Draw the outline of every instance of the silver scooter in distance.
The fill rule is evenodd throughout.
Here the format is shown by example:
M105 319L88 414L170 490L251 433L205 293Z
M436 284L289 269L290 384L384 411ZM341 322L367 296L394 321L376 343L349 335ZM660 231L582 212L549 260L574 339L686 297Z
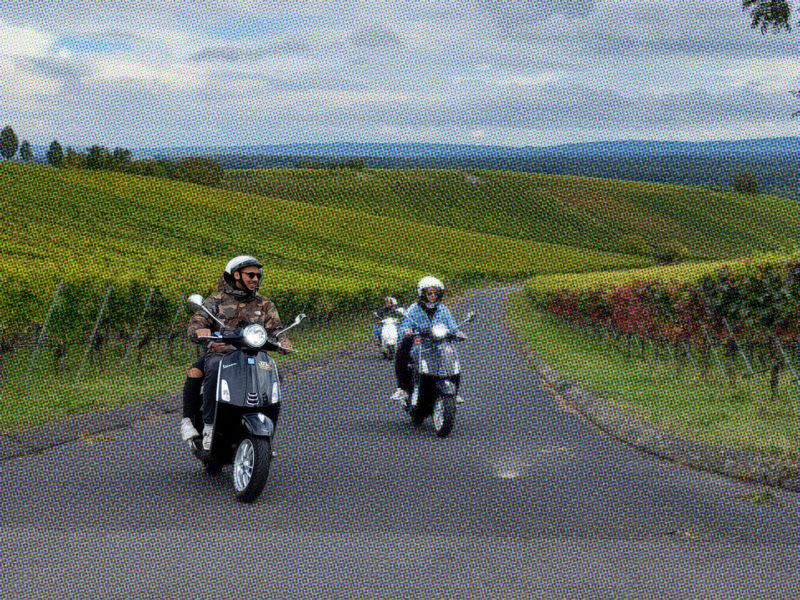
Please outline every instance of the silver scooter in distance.
M188 303L210 315L224 329L211 336L200 336L200 339L207 339L232 345L236 350L224 356L220 362L217 382L214 430L210 451L204 451L200 437L194 440L192 451L203 463L210 474L218 473L226 464L233 464L232 479L236 496L241 502L251 503L262 493L268 477L272 458L272 440L280 410L281 392L281 379L276 363L266 352L279 352L285 354L292 352L281 347L277 336L296 326L305 318L304 314L298 315L290 326L271 337L262 325L252 324L240 329L225 329L223 324L202 306L203 298L199 295L191 295Z

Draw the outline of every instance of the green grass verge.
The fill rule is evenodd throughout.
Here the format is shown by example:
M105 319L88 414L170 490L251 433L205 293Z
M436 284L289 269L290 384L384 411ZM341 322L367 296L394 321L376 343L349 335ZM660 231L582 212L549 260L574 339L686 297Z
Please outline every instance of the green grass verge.
M575 380L584 390L645 416L656 426L684 437L731 447L740 447L800 457L800 441L797 436L800 414L793 412L793 404L800 407L796 390L786 375L782 376L776 398L771 398L766 376L758 376L750 381L740 379L731 386L725 376L710 365L706 368L696 368L662 359L631 357L625 350L573 330L560 320L536 312L523 292L511 297L509 308L511 323L520 340L528 349L565 376Z
M124 371L120 373L120 366L126 353L125 345L110 346L101 357L88 362L82 377L77 378L85 355L85 348L75 348L61 361L58 369L52 366L52 353L39 352L36 369L27 377L32 350L5 356L0 366L0 407L0 428L8 430L16 427L57 420L70 415L96 411L154 397L181 394L189 364L196 360L196 346L185 340L177 340L170 353L164 344L157 344L143 352L140 362L135 352L130 355ZM366 317L350 317L321 325L307 324L288 334L299 352L295 355L273 356L281 368L291 368L292 364L330 355L337 351L355 346L371 334L373 321Z

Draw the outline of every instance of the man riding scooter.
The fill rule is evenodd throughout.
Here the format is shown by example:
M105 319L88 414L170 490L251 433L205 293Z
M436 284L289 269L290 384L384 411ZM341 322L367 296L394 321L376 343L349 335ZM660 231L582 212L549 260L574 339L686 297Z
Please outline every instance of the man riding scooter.
M233 329L256 323L261 325L272 335L284 328L274 304L267 298L257 293L263 274L263 266L257 259L251 256L242 255L234 258L228 262L225 268L223 289L213 294L203 302L203 306L228 328ZM213 426L219 363L226 354L236 349L232 346L219 342L210 342L203 364L203 449L210 450L213 433ZM203 343L198 337L210 336L212 332L222 329L218 323L202 310L198 310L190 321L188 329L189 339L197 343ZM292 350L291 342L282 335L278 337L282 348Z

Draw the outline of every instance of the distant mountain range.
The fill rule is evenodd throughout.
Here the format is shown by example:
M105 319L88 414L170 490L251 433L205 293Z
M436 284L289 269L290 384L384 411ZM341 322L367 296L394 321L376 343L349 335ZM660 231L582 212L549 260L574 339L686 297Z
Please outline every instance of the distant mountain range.
M172 157L199 155L361 157L402 158L410 159L431 158L503 158L507 159L554 156L632 156L697 155L709 156L730 155L800 155L800 137L782 137L738 140L696 142L639 140L591 142L545 146L527 146L523 147L428 143L377 143L325 142L266 145L166 147L160 148L130 148L135 158ZM41 160L47 152L47 146L33 145L32 150ZM85 151L85 147L74 145L78 150Z
M208 146L183 147L132 150L137 157L204 155L229 155L316 156L339 157L347 156L416 158L467 157L489 157L518 158L559 155L638 155L647 156L670 155L777 155L800 154L800 137L784 137L741 140L694 142L670 141L609 141L568 144L549 146L528 146L524 147L423 143L352 143L344 142L212 147Z

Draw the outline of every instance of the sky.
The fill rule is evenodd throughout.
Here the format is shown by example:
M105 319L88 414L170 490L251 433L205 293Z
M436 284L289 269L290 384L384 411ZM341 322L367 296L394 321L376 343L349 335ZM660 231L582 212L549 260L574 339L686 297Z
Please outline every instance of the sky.
M225 146L307 142L426 142L521 146L624 139L705 140L800 135L800 118L790 117L800 103L789 91L800 89L800 32L763 35L752 28L738 0L335 0L15 0L0 7L0 126L10 124L20 137L41 145L56 139L67 145L143 148L207 145Z

